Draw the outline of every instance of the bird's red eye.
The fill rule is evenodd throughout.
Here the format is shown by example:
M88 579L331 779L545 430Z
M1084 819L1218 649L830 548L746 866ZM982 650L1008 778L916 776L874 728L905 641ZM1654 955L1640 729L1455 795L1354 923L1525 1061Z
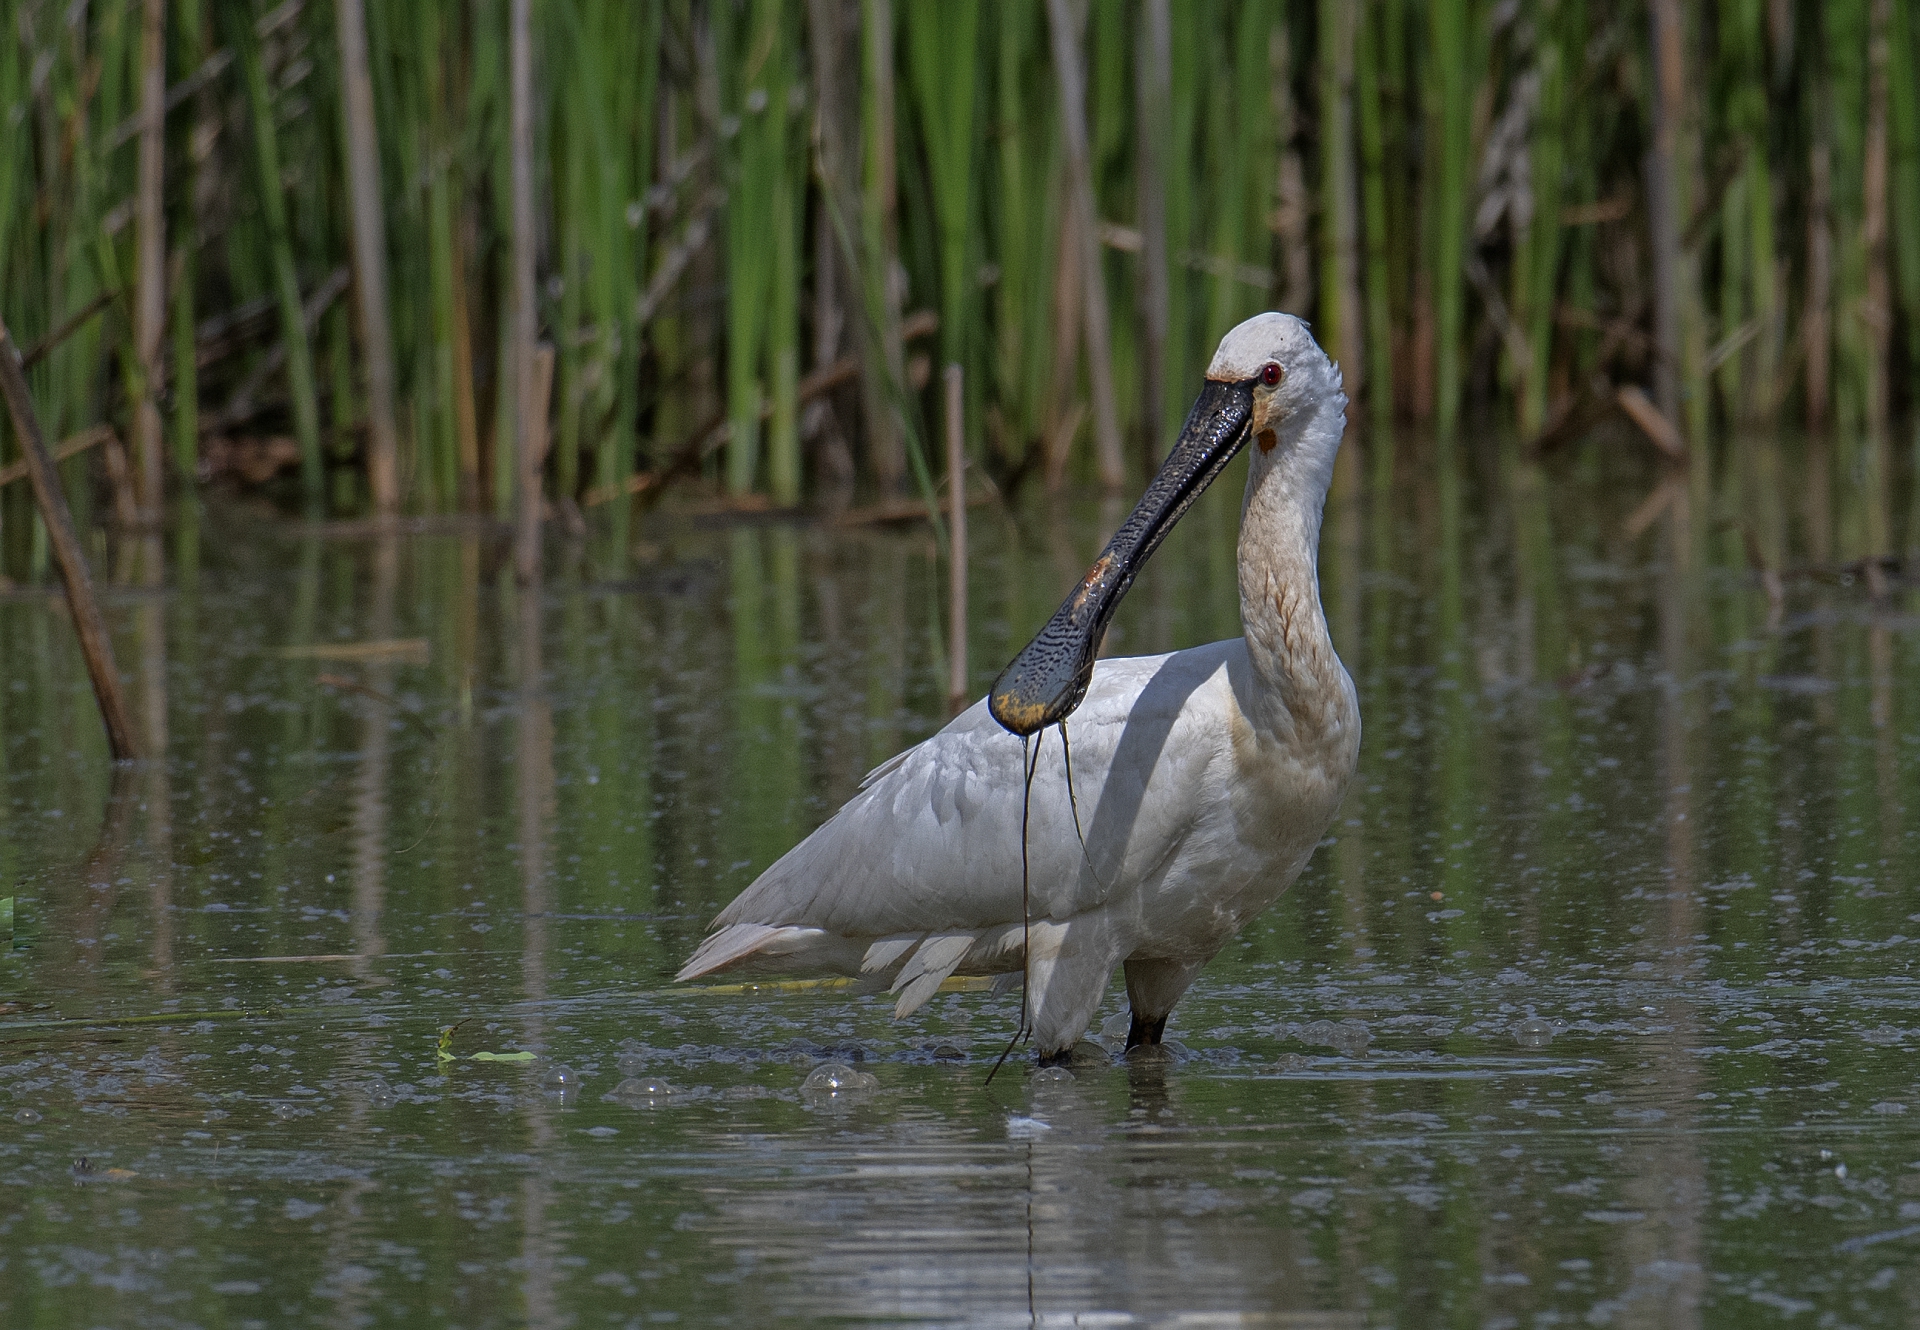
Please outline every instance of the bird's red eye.
M1266 386L1271 388L1279 384L1283 375L1282 367L1278 363L1268 362L1260 372L1260 380Z

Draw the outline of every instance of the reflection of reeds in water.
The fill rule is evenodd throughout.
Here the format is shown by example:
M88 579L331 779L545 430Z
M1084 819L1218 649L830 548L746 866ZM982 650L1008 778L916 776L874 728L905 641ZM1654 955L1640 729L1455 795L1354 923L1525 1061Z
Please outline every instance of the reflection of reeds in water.
M351 912L356 972L363 981L374 979L374 966L386 950L384 920L386 909L388 861L393 850L391 826L394 797L392 737L393 709L384 699L393 695L394 666L376 659L365 672L367 694L355 700L358 711L357 762L353 795ZM395 622L400 553L395 538L386 535L373 542L370 595L365 629L372 641L390 640Z
M799 707L793 674L800 639L799 554L796 533L788 527L764 531L742 530L733 534L730 545L734 688L736 703L733 770L743 817L731 822L726 833L734 861L750 861L756 869L768 865L798 839L803 754L798 740Z

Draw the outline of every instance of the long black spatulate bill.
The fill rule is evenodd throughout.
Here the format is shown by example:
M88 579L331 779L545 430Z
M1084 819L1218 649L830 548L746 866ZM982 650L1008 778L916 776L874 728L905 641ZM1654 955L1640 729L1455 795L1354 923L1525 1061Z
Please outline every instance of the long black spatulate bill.
M1027 736L1066 719L1084 698L1107 625L1140 569L1186 510L1245 444L1252 412L1253 383L1209 381L1204 385L1173 449L1134 510L1057 612L997 678L988 702L995 720L1014 734Z

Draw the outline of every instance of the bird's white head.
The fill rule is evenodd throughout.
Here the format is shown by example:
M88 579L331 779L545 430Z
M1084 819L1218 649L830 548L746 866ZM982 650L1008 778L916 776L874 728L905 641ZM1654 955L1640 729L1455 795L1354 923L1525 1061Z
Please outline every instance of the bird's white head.
M990 702L993 715L1011 732L1028 736L1064 719L1083 697L1106 624L1141 567L1184 512L1247 442L1254 445L1248 485L1249 504L1258 496L1270 518L1253 526L1268 535L1293 529L1312 547L1344 425L1345 398L1338 369L1317 345L1304 322L1282 313L1265 313L1240 324L1223 338L1197 399L1169 453L1138 504L1065 604L997 679Z
M1340 369L1317 343L1303 320L1288 314L1267 311L1242 322L1224 336L1207 371L1209 381L1252 385L1252 413L1247 432L1252 442L1252 479L1255 483L1269 471L1282 470L1304 494L1324 496L1344 429L1345 397Z

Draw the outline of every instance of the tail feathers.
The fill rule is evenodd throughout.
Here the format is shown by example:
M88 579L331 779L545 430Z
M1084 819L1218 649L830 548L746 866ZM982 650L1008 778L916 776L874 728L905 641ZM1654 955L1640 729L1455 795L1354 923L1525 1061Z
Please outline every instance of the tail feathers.
M925 935L920 933L905 933L882 938L874 942L865 953L861 966L862 975L871 975L883 973L898 963L923 940Z
M894 1016L899 1019L911 1014L933 996L943 982L963 961L978 939L978 933L971 931L931 933L902 967L893 984L893 991L899 994Z
M827 971L861 977L863 989L887 987L898 996L894 1016L902 1019L922 1007L962 964L972 973L993 973L1019 961L1024 935L1020 925L924 933L897 934L875 939L845 937L816 927L741 922L723 925L704 940L675 977L681 982L728 969L761 972Z
M726 926L706 938L676 976L676 981L685 981L711 973L751 955L781 956L805 949L808 943L824 937L824 930L795 926L777 926L755 923L741 923Z

